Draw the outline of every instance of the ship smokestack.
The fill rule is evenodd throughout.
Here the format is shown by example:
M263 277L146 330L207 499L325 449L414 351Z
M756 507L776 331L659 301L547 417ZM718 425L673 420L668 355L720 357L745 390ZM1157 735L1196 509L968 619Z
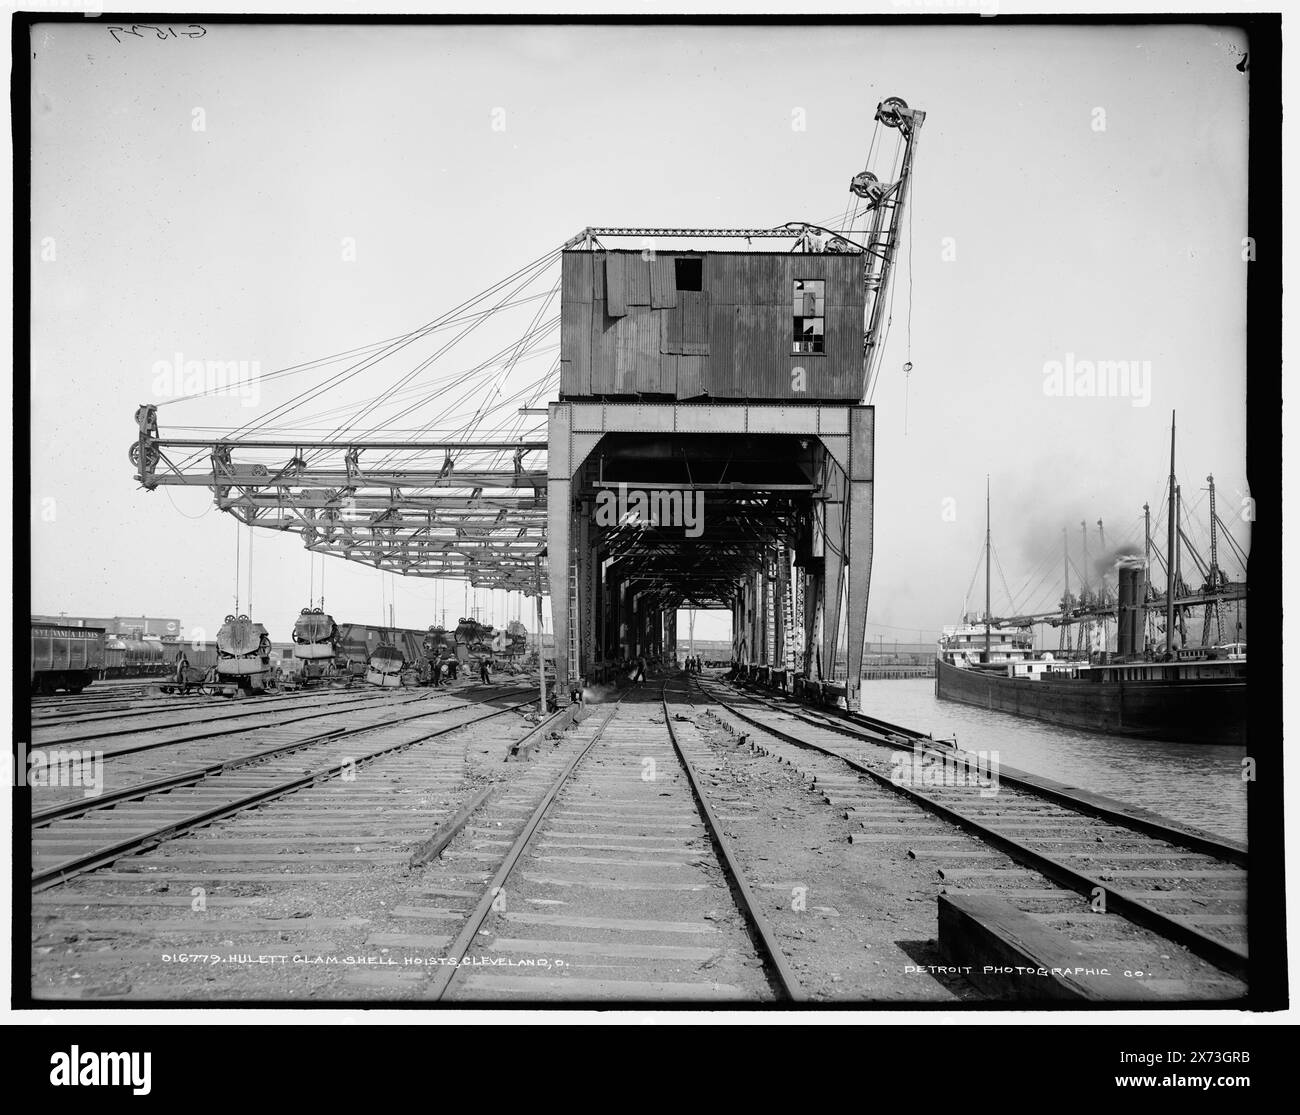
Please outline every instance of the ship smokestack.
M1143 649L1145 584L1146 566L1143 557L1125 556L1117 560L1116 565L1118 572L1118 594L1117 605L1118 613L1117 656L1137 656Z

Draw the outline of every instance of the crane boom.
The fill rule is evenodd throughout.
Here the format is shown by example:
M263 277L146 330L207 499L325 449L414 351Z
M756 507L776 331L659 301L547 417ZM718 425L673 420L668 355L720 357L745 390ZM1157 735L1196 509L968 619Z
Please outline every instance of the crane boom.
M873 376L883 350L882 329L901 225L909 193L916 146L925 115L924 111L910 108L899 98L890 97L878 105L875 119L885 127L898 129L903 139L903 152L898 182L891 184L883 183L865 169L853 179L850 187L852 192L868 200L873 211L873 223L866 243L867 259L865 278L867 304L864 343L864 399L869 397Z

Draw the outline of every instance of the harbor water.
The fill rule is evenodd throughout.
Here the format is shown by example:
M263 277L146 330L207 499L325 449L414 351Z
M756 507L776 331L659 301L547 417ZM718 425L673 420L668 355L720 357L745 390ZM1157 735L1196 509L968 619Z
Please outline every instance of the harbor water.
M1246 783L1241 779L1245 748L1132 739L1057 726L936 698L933 679L865 681L862 688L862 712L940 738L954 738L962 750L997 752L1000 763L1144 807L1165 816L1241 842L1247 837Z

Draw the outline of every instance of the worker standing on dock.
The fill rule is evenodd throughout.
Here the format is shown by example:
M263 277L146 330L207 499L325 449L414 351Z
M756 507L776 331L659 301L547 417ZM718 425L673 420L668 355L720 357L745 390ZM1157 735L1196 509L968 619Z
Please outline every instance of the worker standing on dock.
M492 664L491 655L484 655L480 662L480 676L482 684L489 684L491 680L490 675L490 671Z

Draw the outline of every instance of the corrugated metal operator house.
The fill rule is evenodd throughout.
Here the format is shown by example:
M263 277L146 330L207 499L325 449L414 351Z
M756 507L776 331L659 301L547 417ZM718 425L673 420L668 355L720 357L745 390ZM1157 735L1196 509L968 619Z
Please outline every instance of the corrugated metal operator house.
M561 399L629 397L670 400L767 400L860 402L863 390L863 331L865 296L862 253L672 252L608 251L571 250L562 255Z

